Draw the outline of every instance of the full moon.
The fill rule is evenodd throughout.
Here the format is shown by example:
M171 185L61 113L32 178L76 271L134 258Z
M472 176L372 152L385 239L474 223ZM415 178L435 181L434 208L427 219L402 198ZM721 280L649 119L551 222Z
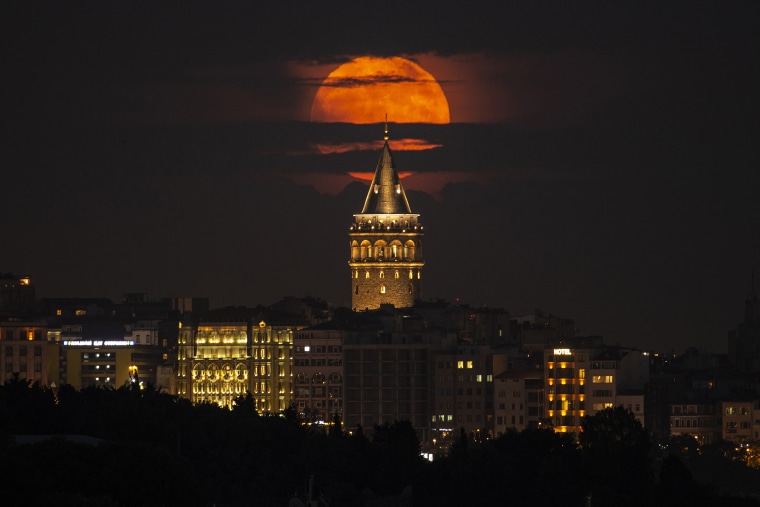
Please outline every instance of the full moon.
M357 58L340 66L328 75L318 90L312 104L311 122L336 122L366 124L383 122L387 113L387 120L396 123L421 123L450 124L450 114L447 100L439 84L432 75L410 60L400 57L379 58L366 56Z

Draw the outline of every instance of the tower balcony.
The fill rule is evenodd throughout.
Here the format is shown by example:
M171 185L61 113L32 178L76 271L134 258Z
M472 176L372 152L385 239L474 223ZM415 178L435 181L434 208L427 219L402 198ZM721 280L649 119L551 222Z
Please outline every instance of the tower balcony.
M354 216L354 222L350 227L350 232L383 232L387 231L400 232L422 232L423 226L419 223L419 214L359 214Z
M396 223L386 224L382 223L378 224L360 223L354 223L349 228L350 232L362 232L369 233L386 232L384 231L405 233L414 232L422 232L424 228L419 224L400 224Z
M415 262L419 263L421 259L417 259L410 257L365 257L357 259L350 261L352 262L375 263L404 263Z

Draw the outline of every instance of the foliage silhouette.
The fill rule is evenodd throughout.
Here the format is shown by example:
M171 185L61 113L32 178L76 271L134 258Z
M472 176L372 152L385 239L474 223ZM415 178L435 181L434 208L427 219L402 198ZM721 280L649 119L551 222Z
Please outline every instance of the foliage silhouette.
M221 506L284 505L295 495L306 504L310 484L313 499L322 498L332 506L381 504L454 506L510 503L537 506L583 506L590 492L593 505L677 505L687 497L695 505L759 505L753 499L727 496L696 481L691 471L698 460L709 459L709 465L747 480L758 472L726 458L727 447L687 457L664 457L655 476L648 435L623 409L609 409L586 419L577 443L571 435L545 430L512 431L492 440L474 441L463 434L463 441L432 463L420 458L420 443L410 422L404 421L374 425L370 439L361 427L344 434L337 423L329 433L304 423L293 410L278 414L258 414L250 394L237 398L231 411L212 404L194 404L154 389L88 387L78 391L65 385L54 391L15 377L0 385L0 476L10 485L2 505L151 506ZM78 443L75 434L100 439L100 444ZM28 443L15 435L40 435L43 441Z

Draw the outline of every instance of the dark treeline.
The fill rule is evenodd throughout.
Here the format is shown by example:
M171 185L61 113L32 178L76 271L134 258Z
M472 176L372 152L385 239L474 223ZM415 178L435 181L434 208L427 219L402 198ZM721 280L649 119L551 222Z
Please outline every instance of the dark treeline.
M685 441L675 441L668 446L654 445L630 412L612 408L586 419L579 441L547 429L512 432L492 440L476 443L463 433L445 456L440 456L431 463L420 457L420 444L411 425L404 421L363 429L320 431L302 423L291 409L277 415L259 415L250 396L238 398L233 411L210 405L196 405L153 389L106 389L94 387L77 390L65 385L54 391L15 378L0 387L0 476L4 487L2 505L111 506L296 506L308 503L309 491L316 505L345 506L380 505L462 506L483 505L548 506L667 506L760 505L744 492L731 491L731 495L694 480L691 468L702 466L737 479L741 483L759 484L757 471L730 459L730 452L697 452ZM51 436L29 443L29 435ZM79 441L78 435L93 437L87 442Z

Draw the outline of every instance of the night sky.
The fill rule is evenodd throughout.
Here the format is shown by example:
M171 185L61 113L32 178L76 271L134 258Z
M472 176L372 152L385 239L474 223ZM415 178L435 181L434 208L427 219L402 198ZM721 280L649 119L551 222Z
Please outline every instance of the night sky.
M511 2L497 8L486 3L408 2L128 2L95 0L74 2L6 2L0 8L3 72L2 198L0 202L0 271L32 276L39 297L121 297L121 293L210 297L212 306L270 304L285 296L316 296L338 306L350 305L348 226L363 204L368 184L347 174L374 170L382 141L384 112L379 109L376 124L311 122L311 104L320 84L337 66L359 56L404 56L434 75L449 101L451 124L389 123L390 140L415 139L438 148L393 151L398 170L413 173L403 181L413 211L419 212L426 230L422 296L504 309L517 316L536 310L574 319L582 335L601 334L607 343L679 352L692 345L712 353L726 351L726 333L742 320L754 273L760 272L760 139L759 2Z

